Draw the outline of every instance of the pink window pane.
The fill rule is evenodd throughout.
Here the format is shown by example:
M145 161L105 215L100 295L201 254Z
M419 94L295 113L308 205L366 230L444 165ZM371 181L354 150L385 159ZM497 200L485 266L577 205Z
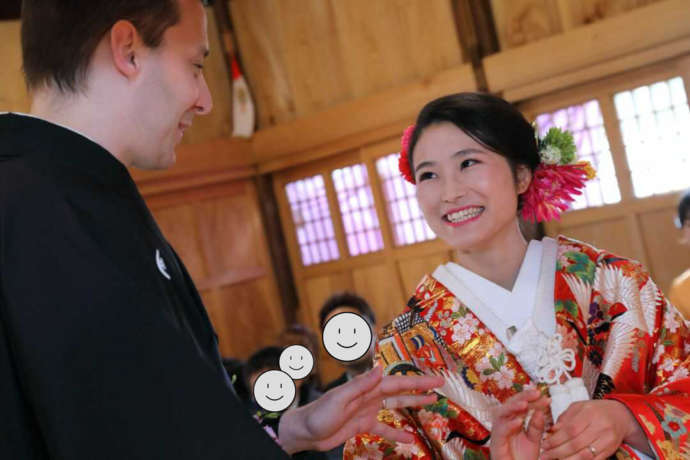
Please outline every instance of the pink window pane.
M414 185L407 182L401 177L398 167L398 154L394 153L378 159L376 163L376 167L383 187L384 196L393 232L395 246L403 246L436 238L436 236L428 226L422 214L416 199Z
M588 182L582 195L576 196L570 209L580 209L620 202L621 197L609 146L598 101L592 100L583 104L560 109L552 112L539 115L536 120L540 136L544 136L551 127L557 127L572 131L577 148L579 160L589 161L597 172L597 176L592 180Z
M324 182L321 174L286 184L285 191L289 202L303 265L306 266L337 259L339 258L339 252L333 229Z
M684 83L681 77L674 78L614 94L614 101L631 177L635 196L639 198L683 189L690 186L690 147L690 112Z
M357 164L332 171L332 179L337 196L348 248L349 254L355 256L383 249L383 240L371 190L365 165Z

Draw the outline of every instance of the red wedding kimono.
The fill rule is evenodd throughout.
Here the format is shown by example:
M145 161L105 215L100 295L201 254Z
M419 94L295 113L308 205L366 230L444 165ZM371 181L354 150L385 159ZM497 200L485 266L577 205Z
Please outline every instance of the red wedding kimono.
M563 237L558 237L553 291L556 331L563 337L563 346L574 350L576 364L571 376L583 378L591 399L614 399L626 405L637 418L658 458L690 458L688 431L690 427L690 332L686 323L638 263ZM417 438L412 444L391 443L373 435L363 434L349 440L344 452L344 459L488 459L491 428L491 409L523 389L537 385L515 357L473 311L434 277L425 276L402 314L383 329L377 348L377 358L388 374L419 372L445 375L443 394L435 404L421 408L379 411L379 420L395 427L407 427ZM622 445L616 453L617 458L640 458L628 445Z

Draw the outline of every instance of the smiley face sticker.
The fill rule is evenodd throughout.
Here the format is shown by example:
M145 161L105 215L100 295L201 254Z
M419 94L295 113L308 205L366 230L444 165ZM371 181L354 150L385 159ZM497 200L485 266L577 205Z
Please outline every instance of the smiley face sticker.
M280 356L279 361L280 369L287 374L293 379L298 380L307 377L313 369L314 363L314 359L311 352L305 347L301 345L291 345L283 350Z
M323 329L322 337L324 346L326 350L331 356L340 361L347 362L354 361L364 356L368 351L374 338L369 324L361 315L350 312L344 312L335 315L327 321Z
M296 393L296 387L290 376L285 372L278 370L269 370L264 372L256 379L253 389L254 398L257 404L263 409L269 412L279 412L288 408L294 400Z

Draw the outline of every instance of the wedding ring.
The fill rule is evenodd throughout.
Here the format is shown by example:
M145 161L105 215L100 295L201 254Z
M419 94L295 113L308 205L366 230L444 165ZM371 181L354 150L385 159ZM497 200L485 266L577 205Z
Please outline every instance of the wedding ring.
M596 458L597 454L597 452L595 448L591 445L588 445L588 448L590 452L591 453L593 458Z

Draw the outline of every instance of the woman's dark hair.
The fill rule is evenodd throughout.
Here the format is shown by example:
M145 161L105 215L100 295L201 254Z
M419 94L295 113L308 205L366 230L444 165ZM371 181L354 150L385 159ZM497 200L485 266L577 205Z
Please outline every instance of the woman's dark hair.
M682 228L687 220L690 219L690 189L687 189L682 195L679 201L678 207L678 211L676 221L676 225L678 228Z
M44 84L55 84L62 92L75 92L82 86L92 55L102 38L118 20L128 20L133 23L146 46L156 49L161 43L165 30L179 22L180 16L178 0L22 0L21 37L24 73L28 88L32 90Z
M540 161L533 127L515 107L501 98L487 94L466 92L441 97L426 104L418 116L408 149L410 169L414 175L413 153L417 142L425 128L433 124L444 122L452 123L484 147L506 158L515 176L517 165L525 165L533 172Z

